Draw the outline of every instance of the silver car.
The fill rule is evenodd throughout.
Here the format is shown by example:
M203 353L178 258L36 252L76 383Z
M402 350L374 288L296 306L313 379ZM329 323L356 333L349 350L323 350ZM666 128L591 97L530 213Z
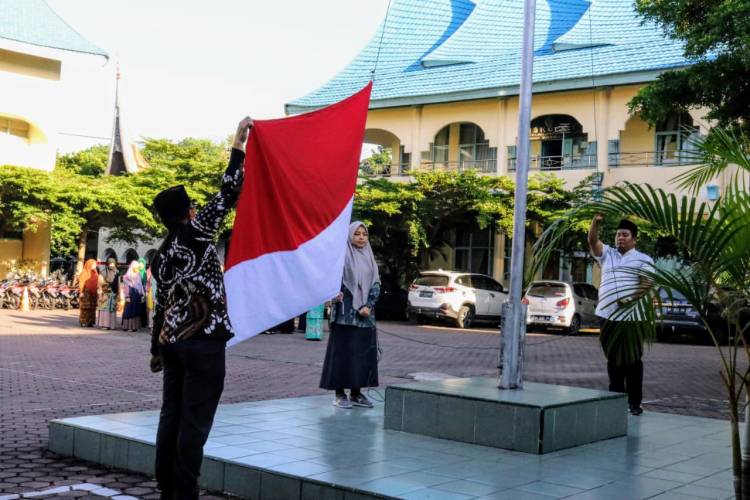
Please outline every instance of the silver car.
M567 333L576 334L582 326L599 326L599 322L595 314L595 310L598 302L598 290L589 283L569 283L551 280L533 281L527 290L523 300L528 305L527 316L527 325L537 327L563 330Z

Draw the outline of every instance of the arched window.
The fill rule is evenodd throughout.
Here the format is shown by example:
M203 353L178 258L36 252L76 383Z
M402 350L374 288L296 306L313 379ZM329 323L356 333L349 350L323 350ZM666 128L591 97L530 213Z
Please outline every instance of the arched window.
M485 172L492 172L496 171L497 148L489 146L489 140L485 138L484 132L478 125L468 122L448 124L440 129L430 144L430 150L422 152L422 161L428 163L433 169L450 167L460 169L473 169ZM451 151L450 144L458 144L458 151ZM458 162L454 161L457 154Z
M138 254L135 250L131 248L126 251L125 256L125 263L129 266L132 261L140 259Z
M596 141L588 142L588 135L584 133L582 125L573 117L569 115L550 114L537 117L531 123L531 158L530 168L541 170L555 170L585 168L594 168L596 164ZM509 158L515 162L515 146Z
M116 262L117 260L117 254L114 249L110 248L107 248L104 253L104 259L105 261L111 258L115 259Z
M432 161L436 164L441 164L447 166L449 159L449 144L450 126L444 126L436 135L432 147Z
M473 123L461 123L459 130L459 166L461 169L468 168L475 169L481 172L495 172L496 168L497 148L489 146L489 140L485 138L483 130L477 125Z
M25 121L7 117L0 117L0 134L5 134L18 137L25 139L29 138L30 127L29 123L25 122Z
M693 125L693 120L687 112L672 114L656 126L656 138L655 161L655 165L676 164L695 163L697 156L695 153L695 137L698 133L698 127Z

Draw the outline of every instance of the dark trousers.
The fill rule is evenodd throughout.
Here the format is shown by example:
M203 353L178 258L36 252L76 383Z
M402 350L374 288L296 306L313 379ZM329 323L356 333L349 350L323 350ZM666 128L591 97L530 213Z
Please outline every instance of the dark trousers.
M157 434L155 471L163 500L197 500L199 491L197 483L203 457L203 447L208 437L223 388L225 372L225 344L221 342L191 339L160 347L164 367L163 382L163 401Z
M605 350L608 359L607 364L607 368L609 379L609 390L613 392L627 393L629 406L639 407L641 405L643 390L643 364L641 360L642 354L642 347L638 352L637 361L627 363L621 360L617 360L617 354L623 350L620 342L616 342L610 349L609 355ZM620 336L627 334L627 322L618 322L606 320L602 322L600 332L600 338L603 345L614 335L615 328L620 328Z

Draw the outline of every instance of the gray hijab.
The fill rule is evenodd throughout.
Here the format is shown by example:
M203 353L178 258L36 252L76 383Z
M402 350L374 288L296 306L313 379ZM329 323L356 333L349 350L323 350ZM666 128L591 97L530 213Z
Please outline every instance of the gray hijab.
M364 223L360 221L355 221L350 224L344 268L343 277L343 284L351 293L353 297L353 306L355 310L358 310L367 304L368 295L371 288L375 283L380 283L379 271L369 241L363 248L359 248L352 243L354 234L359 227L363 227L367 229Z

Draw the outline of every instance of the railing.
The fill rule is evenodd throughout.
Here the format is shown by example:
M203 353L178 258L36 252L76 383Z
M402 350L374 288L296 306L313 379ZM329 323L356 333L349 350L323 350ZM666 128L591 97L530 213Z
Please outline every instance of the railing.
M597 156L594 154L590 155L566 155L544 156L531 156L530 161L529 170L548 171L574 170L583 169L594 169L597 165ZM508 160L508 171L515 171L516 167L516 158L510 157Z
M400 176L408 175L407 173L410 167L409 163L403 163L399 164L384 165L372 166L368 164L360 165L359 172L359 177L387 177L395 175Z
M609 167L663 167L680 166L697 165L704 162L703 157L698 152L678 150L676 151L657 151L631 152L609 153Z
M423 172L452 171L459 172L473 170L482 173L495 173L497 170L497 159L488 159L486 160L473 160L451 161L446 162L444 161L431 162L423 160L416 171Z
M415 171L419 172L428 172L449 171L458 172L472 170L483 173L496 173L497 162L494 158L489 160L467 160L455 162L446 162L440 161L436 162L422 161ZM400 164L396 164L379 166L374 168L369 165L361 165L359 169L359 177L366 177L408 176L413 170L408 162Z

